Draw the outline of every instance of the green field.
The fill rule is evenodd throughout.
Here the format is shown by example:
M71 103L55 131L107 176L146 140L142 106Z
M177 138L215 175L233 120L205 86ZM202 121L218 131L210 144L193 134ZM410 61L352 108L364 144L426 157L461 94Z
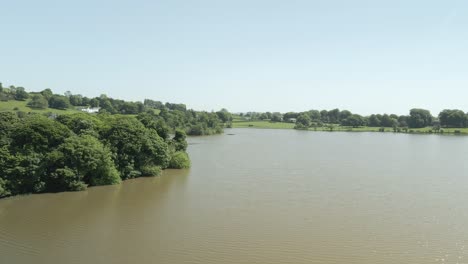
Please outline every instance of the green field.
M296 124L290 123L277 122L263 121L244 121L234 120L232 123L232 127L235 128L255 128L276 129L293 129L295 125Z
M232 128L252 128L275 129L293 129L295 125L294 123L273 122L267 121L250 121L242 120L239 118L235 118L232 123ZM346 132L380 132L381 127L360 127L356 128L350 127L345 127L337 125L333 127L333 131ZM454 131L460 131L457 134L461 134L468 135L468 128L442 128L444 134L456 134ZM411 133L426 134L431 133L432 127L425 127L427 128L409 129L408 128L408 132L400 132L403 133ZM308 131L330 131L329 127L318 127L316 128L309 128ZM384 128L384 132L394 132L393 128Z
M77 110L73 108L70 108L66 110L62 110L49 108L45 109L33 109L27 106L28 101L30 100L25 101L21 101L11 100L9 101L0 101L0 112L11 111L36 112L34 113L49 113L64 114L68 114L80 112L82 111L78 110Z

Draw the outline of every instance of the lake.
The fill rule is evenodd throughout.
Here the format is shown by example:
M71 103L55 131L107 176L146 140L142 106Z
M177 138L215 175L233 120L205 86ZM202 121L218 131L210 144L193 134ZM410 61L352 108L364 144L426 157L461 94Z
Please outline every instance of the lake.
M295 263L389 263L468 263L468 137L382 133L314 132L287 130L230 129L223 135L189 138L189 152L192 162L191 170L168 170L160 177L129 180L120 185L91 188L83 192L31 195L0 199L0 263L24 264L29 263L110 263L152 263L169 264L192 263L208 264L237 263Z

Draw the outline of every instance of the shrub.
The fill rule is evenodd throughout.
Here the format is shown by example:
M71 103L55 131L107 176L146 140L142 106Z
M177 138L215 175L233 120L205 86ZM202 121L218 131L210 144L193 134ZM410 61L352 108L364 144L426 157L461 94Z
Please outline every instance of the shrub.
M70 191L83 191L87 189L87 185L83 182L79 181L74 181L68 184L68 186Z
M6 186L6 181L1 178L0 179L0 198L3 197L5 197L11 195L11 193Z
M190 160L187 153L185 152L178 151L173 154L169 164L169 168L178 169L180 169L189 168L191 164L190 165Z
M144 176L158 176L160 175L162 170L161 167L157 166L152 166L146 165L148 166L143 166L141 169L141 175Z

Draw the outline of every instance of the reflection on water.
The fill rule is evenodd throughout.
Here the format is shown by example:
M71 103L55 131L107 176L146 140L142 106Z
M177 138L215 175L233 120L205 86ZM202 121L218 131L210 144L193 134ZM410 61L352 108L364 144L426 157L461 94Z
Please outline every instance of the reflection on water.
M234 135L225 135L191 138L189 149L193 167L189 170L167 170L161 177L130 180L120 185L91 188L83 192L33 195L0 200L0 263L275 263L467 263L468 211L468 176L467 172L468 142L465 137L454 137L367 133L329 133L286 130L233 129L226 132Z

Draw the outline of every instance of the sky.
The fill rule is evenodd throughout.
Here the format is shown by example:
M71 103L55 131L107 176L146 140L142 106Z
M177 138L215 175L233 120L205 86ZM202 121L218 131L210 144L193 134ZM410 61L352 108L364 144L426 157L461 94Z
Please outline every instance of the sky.
M312 109L346 109L360 114L383 113L407 114L410 108L426 108L436 114L443 109L458 108L468 112L468 1L400 0L376 1L350 0L290 0L286 1L270 0L134 0L130 1L108 0L83 0L77 1L55 0L0 0L0 81L5 85L23 86L30 92L50 88L57 93L70 92L87 96L107 95L114 98L139 101L147 98L165 102L184 103L190 108L210 111L225 108L232 112L263 111L304 111Z

